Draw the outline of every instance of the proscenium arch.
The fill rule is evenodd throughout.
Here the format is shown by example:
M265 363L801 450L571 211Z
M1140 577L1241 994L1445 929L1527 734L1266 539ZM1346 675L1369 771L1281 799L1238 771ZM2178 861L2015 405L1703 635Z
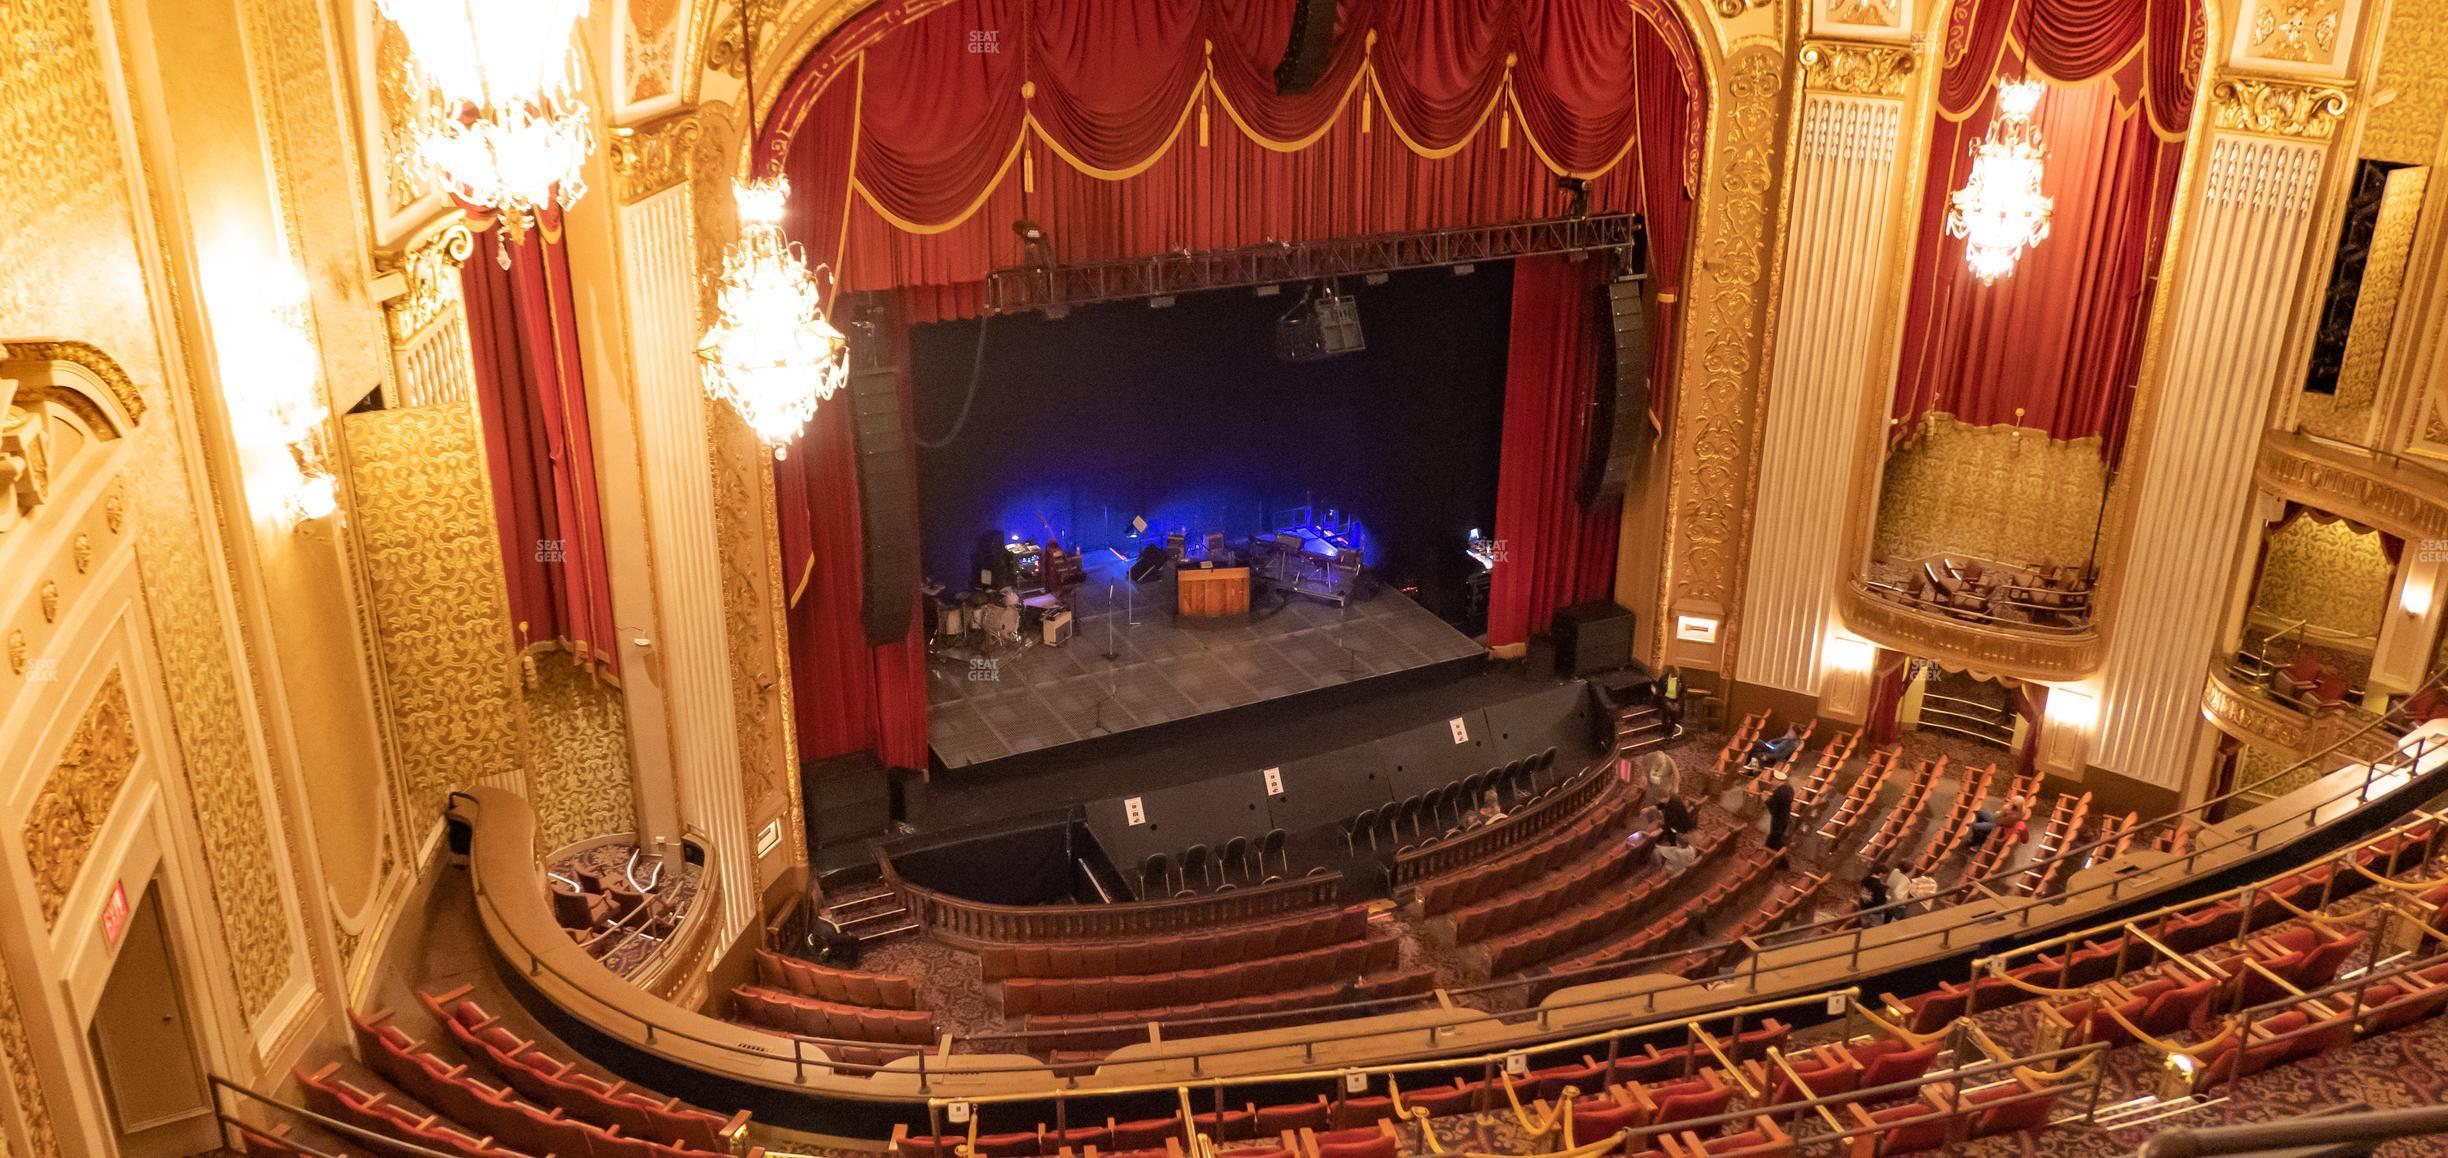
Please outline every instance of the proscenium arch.
M736 172L748 173L753 145L790 79L853 17L897 0L787 0L775 26L758 30L759 40L772 42L757 53L758 102L750 117L730 117L726 126L737 130L736 138L722 143L722 152L736 160ZM1661 27L1673 27L1691 53L1699 74L1702 129L1699 178L1693 191L1694 223L1703 219L1721 108L1720 85L1725 52L1706 0L1655 0L1655 8L1675 18ZM689 48L698 67L688 73L692 103L703 101L714 49L736 28L738 8L705 0L692 24L698 34ZM1631 0L1586 0L1590 3L1635 6ZM923 12L949 2L924 3Z

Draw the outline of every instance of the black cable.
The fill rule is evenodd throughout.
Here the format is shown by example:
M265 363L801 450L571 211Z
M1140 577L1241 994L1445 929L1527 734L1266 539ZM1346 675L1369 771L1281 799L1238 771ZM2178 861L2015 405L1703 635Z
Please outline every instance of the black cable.
M932 450L945 448L955 441L964 428L972 411L982 374L988 324L992 314L980 315L971 373L963 403L950 430L939 439L917 438L913 430L913 440L919 448Z

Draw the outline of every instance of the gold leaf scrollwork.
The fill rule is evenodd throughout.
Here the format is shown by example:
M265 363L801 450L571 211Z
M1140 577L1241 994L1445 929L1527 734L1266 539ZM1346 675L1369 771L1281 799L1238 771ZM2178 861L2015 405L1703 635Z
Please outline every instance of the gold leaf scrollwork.
M405 345L460 300L459 268L473 251L473 234L464 220L455 219L407 249L399 259L395 270L407 280L407 291L384 306L391 339L395 345Z
M695 114L680 114L636 129L615 129L612 136L612 154L618 199L626 205L687 180L702 128Z
M1809 90L1875 96L1900 95L1917 62L1908 48L1830 40L1811 40L1798 53L1805 87Z
M23 676L29 665L29 644L22 629L10 631L6 639L6 648L8 663L13 674Z
M97 691L45 781L25 821L22 836L46 924L54 924L120 792L136 762L138 745L123 675L114 669Z
M1750 10L1767 5L1771 0L1715 0L1715 9L1720 17L1730 19L1737 17Z
M1694 275L1688 342L1697 353L1683 403L1669 507L1676 553L1664 599L1700 599L1726 607L1738 606L1740 551L1749 538L1751 458L1755 436L1759 338L1765 301L1763 284L1768 258L1769 195L1776 181L1775 153L1786 70L1783 54L1765 46L1741 50L1729 58L1723 74L1725 100L1712 169L1712 187L1704 200L1707 262ZM1740 619L1729 615L1720 645L1731 655Z
M45 623L56 623L60 599L60 594L56 581L46 579L38 590L38 602Z
M0 347L0 356L12 361L48 361L70 363L84 368L100 380L125 412L131 422L140 422L147 410L142 393L118 361L98 347L83 341L56 339L39 340L12 340Z
M91 565L93 550L92 540L88 534L80 532L73 539L71 549L72 562L76 571L80 574L86 573Z
M2213 87L2213 124L2222 129L2304 139L2327 140L2334 136L2350 104L2349 94L2339 87L2256 77L2231 75L2218 78Z

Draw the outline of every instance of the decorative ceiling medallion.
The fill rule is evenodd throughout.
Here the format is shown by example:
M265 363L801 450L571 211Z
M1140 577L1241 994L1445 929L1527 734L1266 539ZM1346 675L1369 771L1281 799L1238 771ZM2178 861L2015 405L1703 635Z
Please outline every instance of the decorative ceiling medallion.
M1907 48L1832 40L1808 40L1798 54L1804 86L1808 90L1872 96L1894 96L1903 94L1907 80L1916 68L1916 56Z
M2351 102L2348 92L2340 87L2250 76L2222 75L2212 86L2212 119L2216 128L2305 139L2324 140L2333 138Z

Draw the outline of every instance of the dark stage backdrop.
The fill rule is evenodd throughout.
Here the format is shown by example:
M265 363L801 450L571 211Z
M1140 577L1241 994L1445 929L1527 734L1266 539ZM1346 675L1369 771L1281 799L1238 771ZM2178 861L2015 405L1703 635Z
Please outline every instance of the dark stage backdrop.
M917 452L927 573L959 588L977 535L987 529L1135 553L1125 535L1134 514L1146 517L1152 532L1221 530L1234 538L1265 530L1276 512L1313 502L1361 520L1369 536L1370 565L1395 586L1417 586L1422 603L1451 618L1462 612L1468 531L1493 525L1512 281L1511 265L1500 261L1460 277L1442 269L1395 275L1385 286L1343 285L1358 301L1367 350L1323 361L1292 365L1274 357L1274 321L1299 299L1299 286L1264 299L1245 289L1186 295L1168 309L1129 303L1080 308L1059 321L1033 314L917 326L912 333L916 435L940 441L958 420L983 324L987 345L973 408L950 445Z

